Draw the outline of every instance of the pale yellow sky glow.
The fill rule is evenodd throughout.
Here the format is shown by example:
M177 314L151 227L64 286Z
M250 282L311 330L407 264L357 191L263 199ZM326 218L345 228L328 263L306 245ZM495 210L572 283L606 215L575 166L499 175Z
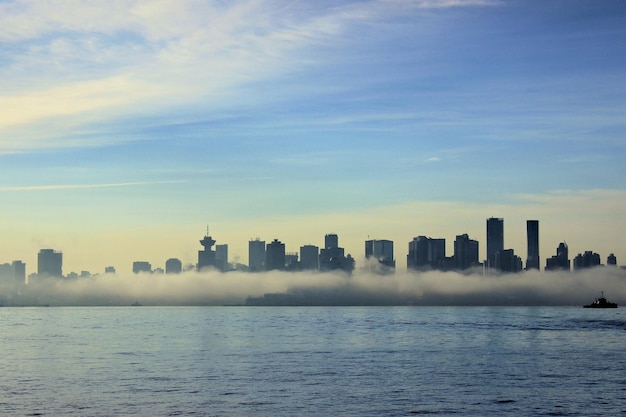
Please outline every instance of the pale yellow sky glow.
M554 255L558 244L563 241L568 242L571 258L588 249L601 254L603 264L610 252L616 254L619 264L624 264L626 257L622 242L626 233L622 219L626 209L626 192L596 190L587 192L562 192L544 196L511 196L512 204L491 205L474 203L425 201L346 212L327 213L322 215L268 216L257 218L228 218L209 224L211 234L218 244L228 244L230 261L248 262L248 240L258 237L268 242L276 238L285 243L287 252L299 252L300 246L307 244L322 246L325 233L338 233L340 244L362 265L364 254L364 241L369 238L393 240L398 270L405 270L408 243L414 236L445 237L448 257L453 254L453 243L456 235L466 233L480 242L480 259L485 257L485 221L489 216L504 217L506 247L515 249L517 255L526 260L526 219L540 220L540 248L543 268L546 258ZM64 272L87 270L93 273L103 272L105 266L112 265L121 273L130 271L134 260L150 261L154 268L163 267L167 259L173 257L181 259L184 264L196 264L199 242L205 231L205 225L182 221L175 226L165 224L153 226L124 224L124 228L105 230L90 213L85 213L85 219L72 219L79 227L56 225L35 229L29 228L27 220L6 231L17 238L3 241L0 251L7 259L21 259L27 262L30 273L36 269L36 254L40 248L49 247L64 252Z

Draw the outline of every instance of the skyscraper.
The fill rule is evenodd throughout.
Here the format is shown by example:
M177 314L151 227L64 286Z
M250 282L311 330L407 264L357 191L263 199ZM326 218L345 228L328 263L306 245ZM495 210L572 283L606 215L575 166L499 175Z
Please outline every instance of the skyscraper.
M38 276L43 277L41 276L55 277L59 278L62 277L62 252L56 252L52 249L41 249L38 255Z
M7 263L3 263L5 264L0 264L0 283L4 285L8 284L12 286L14 284L15 284L13 268L12 268L11 264Z
M325 237L325 249L329 249L338 248L338 235L336 234L326 234Z
M165 266L165 270L166 274L177 274L182 272L182 263L179 259L175 258L171 258L166 261Z
M277 239L274 239L271 243L267 244L266 249L266 255L265 266L267 271L276 270L284 270L286 265L285 250L285 244L281 242Z
M338 246L338 234L327 234L325 237L325 248L320 250L319 261L319 266L321 271L342 270L352 273L354 267L354 259L349 254L345 257L345 249Z
M19 260L17 260L12 262L13 275L14 277L15 282L21 285L25 284L26 278L26 267L25 263Z
M218 269L222 271L226 271L229 269L228 262L228 244L223 244L221 245L215 245L215 264Z
M570 262L568 252L568 248L567 243L563 242L559 244L556 253L556 255L546 259L546 270L570 270Z
M612 252L607 258L607 266L615 266L617 265L617 261L616 257Z
M504 243L503 220L502 218L492 218L487 219L486 227L487 225L487 268L496 268L496 256L499 251L504 250Z
M589 268L601 265L601 260L600 255L591 251L585 251L584 254L578 254L574 259L573 264L574 270Z
M289 271L296 271L300 269L300 263L298 260L299 256L297 252L286 252L285 255L285 269Z
M266 250L266 246L265 241L263 241L258 238L249 241L249 260L248 264L250 272L259 272L265 270Z
M152 271L152 267L150 263L146 261L134 261L133 264L133 273L137 274L142 272L151 273Z
M504 249L496 252L496 259L495 268L501 271L506 272L518 272L522 271L522 260L520 257L516 256L513 249Z
M345 255L344 249L338 246L338 234L325 234L325 247L320 250L319 260L320 270L325 271L333 270L342 268L342 260L344 259Z
M526 270L535 269L540 269L539 239L539 220L527 220L527 251Z
M417 236L409 244L407 259L407 268L410 269L420 270L433 268L434 269L440 269L446 256L445 245L445 239L441 238L432 238L424 236Z
M300 263L303 270L319 270L319 247L312 245L305 245L300 248Z
M387 240L367 240L365 243L365 254L366 258L373 258L377 260L381 264L387 267L391 268L395 268L394 252L393 241Z
M211 238L207 227L207 232L203 239L199 241L203 248L203 249L198 251L198 257L197 270L200 271L205 268L212 267L216 267L216 256L215 252L212 248L216 241Z
M479 265L479 242L469 238L468 234L464 234L460 235L457 235L454 244L454 260L455 268L461 270L467 269L473 266Z

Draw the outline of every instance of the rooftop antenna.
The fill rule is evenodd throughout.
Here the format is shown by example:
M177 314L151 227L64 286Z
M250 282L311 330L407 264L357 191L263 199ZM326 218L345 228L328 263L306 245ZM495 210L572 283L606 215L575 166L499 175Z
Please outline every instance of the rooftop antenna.
M212 239L209 234L209 227L207 224L207 227L206 234L202 240L200 240L201 245L205 247L205 250L212 250L210 249L216 242Z

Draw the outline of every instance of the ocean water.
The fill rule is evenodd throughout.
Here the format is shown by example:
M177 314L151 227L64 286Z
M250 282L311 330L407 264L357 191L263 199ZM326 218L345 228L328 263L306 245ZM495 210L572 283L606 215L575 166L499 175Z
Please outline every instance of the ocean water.
M319 308L277 307L167 307L43 308L0 308L0 415L37 416L416 416L555 416L626 415L626 316L624 309L596 310L568 307L486 307L347 307Z

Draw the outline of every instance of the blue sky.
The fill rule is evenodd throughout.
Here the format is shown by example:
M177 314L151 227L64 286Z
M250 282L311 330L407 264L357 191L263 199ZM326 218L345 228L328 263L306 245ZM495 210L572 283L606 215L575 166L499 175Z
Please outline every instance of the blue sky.
M250 1L116 1L106 3L89 1L0 1L0 200L3 208L0 218L0 263L24 258L33 272L35 253L44 246L65 252L66 270L100 270L110 263L125 271L136 258L162 265L172 255L194 263L197 244L208 222L217 241L231 245L231 255L247 260L247 238L283 239L292 252L305 243L322 244L324 233L339 232L341 241L358 259L366 236L395 239L398 263L403 265L407 241L420 234L446 237L450 246L456 234L469 232L484 245L484 218L494 215L505 218L506 243L525 258L524 219L539 218L542 223L542 257L549 257L562 239L576 252L593 249L605 258L609 251L626 260L622 237L626 234L626 190L624 160L626 153L626 4L619 1L524 1L456 0L324 2Z

